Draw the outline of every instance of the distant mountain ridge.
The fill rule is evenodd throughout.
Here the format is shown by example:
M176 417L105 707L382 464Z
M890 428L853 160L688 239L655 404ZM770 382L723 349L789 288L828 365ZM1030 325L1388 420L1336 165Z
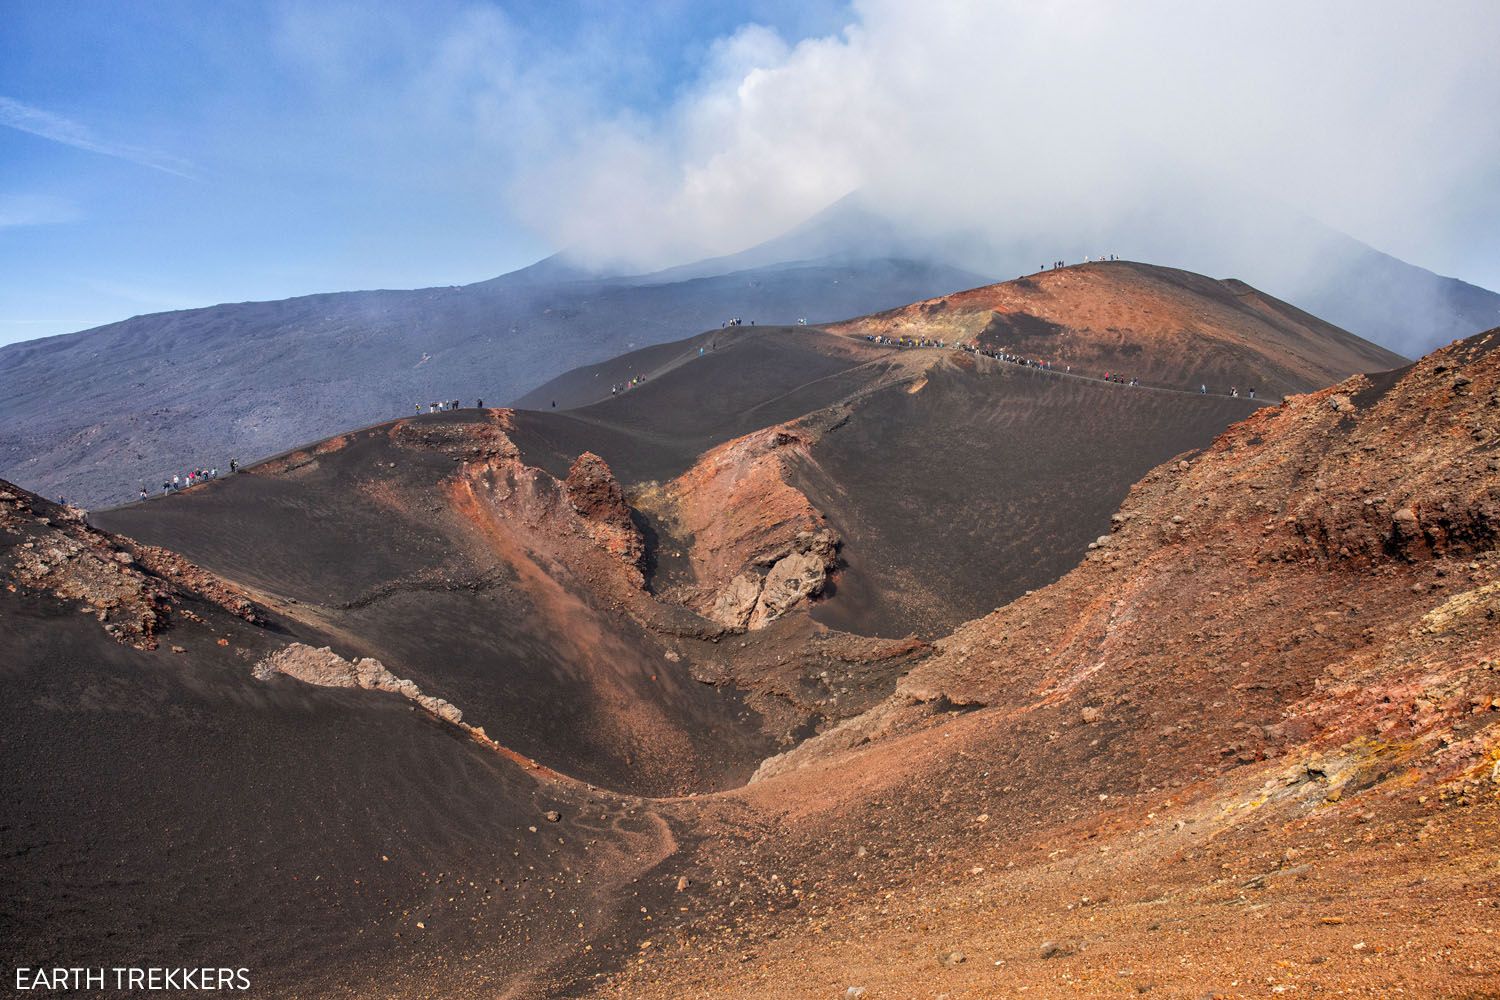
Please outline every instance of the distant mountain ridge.
M467 286L319 294L277 301L240 303L141 316L99 328L0 348L0 474L46 495L95 506L123 502L194 466L225 467L232 456L245 462L347 429L414 412L415 406L454 398L500 404L573 367L718 326L733 316L756 322L829 321L983 283L983 277L952 266L894 259L785 265L676 280L589 277L557 257L519 271Z

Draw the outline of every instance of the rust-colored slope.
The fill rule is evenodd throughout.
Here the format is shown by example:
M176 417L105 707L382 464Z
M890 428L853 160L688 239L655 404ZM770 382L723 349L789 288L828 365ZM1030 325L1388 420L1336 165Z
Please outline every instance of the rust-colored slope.
M1500 973L1500 560L1500 330L1430 355L1404 373L1350 381L1258 413L1228 430L1206 452L1160 467L1139 483L1083 565L1059 581L957 631L900 683L891 699L766 764L750 788L691 814L712 836L686 864L705 885L691 920L654 940L645 963L601 995L705 996L749 982L760 995L815 998L862 986L878 996L1068 996L1301 994L1483 996Z
M661 794L740 782L752 769L764 745L733 692L700 685L683 669L664 669L691 635L722 630L682 609L659 605L643 590L639 561L643 544L608 465L593 455L577 457L566 480L523 462L515 444L510 411L470 410L406 419L352 433L335 443L304 450L207 486L100 515L103 526L183 551L299 623L313 646L330 645L345 658L372 657L431 696L450 702L503 746L595 784Z
M1354 373L1388 369L1404 363L1402 358L1237 281L1218 281L1185 271L1129 262L1102 262L1054 270L921 302L837 325L829 329L850 335L922 338L1009 352L1094 375L1117 374L1154 384L1192 390L1206 384L1212 393L1255 388L1266 398L1322 387Z
M682 559L664 560L655 585L659 594L694 608L731 628L762 627L820 589L834 564L837 542L824 516L790 481L792 461L809 461L809 446L816 437L816 420L773 427L738 438L707 452L691 469L661 487L649 486L638 494L635 502L673 537L669 543L686 551Z

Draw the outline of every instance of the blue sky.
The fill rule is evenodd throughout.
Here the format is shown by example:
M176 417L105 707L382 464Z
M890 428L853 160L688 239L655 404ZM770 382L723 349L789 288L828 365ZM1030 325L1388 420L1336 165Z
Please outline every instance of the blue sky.
M1141 205L1179 203L1179 177L1273 199L1400 258L1500 289L1500 2L1452 0L1436 6L1387 0L1265 0L1240 6L1181 0L846 0L599 2L135 2L0 0L0 343L72 331L146 312L323 291L461 283L492 277L564 248L595 264L644 270L744 248L787 229L852 190L907 224L1084 242Z
M328 290L458 283L487 278L529 263L551 251L547 236L515 222L506 183L521 147L506 142L503 123L483 130L465 103L507 86L533 100L566 100L568 109L607 104L610 114L652 115L698 75L711 41L748 22L763 23L790 40L838 29L844 8L799 2L723 4L661 3L629 8L619 3L349 4L6 2L0 3L0 343L71 331L143 312ZM442 80L433 63L467 36L486 47L476 57L501 68L469 66ZM564 76L560 81L524 79L527 71Z

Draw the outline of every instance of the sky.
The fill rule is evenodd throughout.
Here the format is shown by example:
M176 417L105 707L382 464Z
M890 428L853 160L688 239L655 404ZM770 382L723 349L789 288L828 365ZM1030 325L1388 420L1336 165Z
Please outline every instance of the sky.
M708 4L687 2L172 3L0 1L0 343L78 330L139 313L322 291L467 283L510 271L561 249L597 266L641 271L741 249L778 234L851 191L912 225L1078 233L1174 196L1184 176L1222 192L1255 192L1421 266L1500 290L1500 4L1492 2L1138 3L756 0Z

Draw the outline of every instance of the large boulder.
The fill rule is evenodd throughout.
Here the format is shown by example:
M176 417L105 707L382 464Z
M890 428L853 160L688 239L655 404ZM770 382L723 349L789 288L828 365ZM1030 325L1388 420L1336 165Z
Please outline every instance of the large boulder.
M836 562L839 540L831 530L799 531L788 551L766 561L770 568L763 575L753 568L738 574L718 593L708 613L712 620L734 629L760 629L821 592Z

